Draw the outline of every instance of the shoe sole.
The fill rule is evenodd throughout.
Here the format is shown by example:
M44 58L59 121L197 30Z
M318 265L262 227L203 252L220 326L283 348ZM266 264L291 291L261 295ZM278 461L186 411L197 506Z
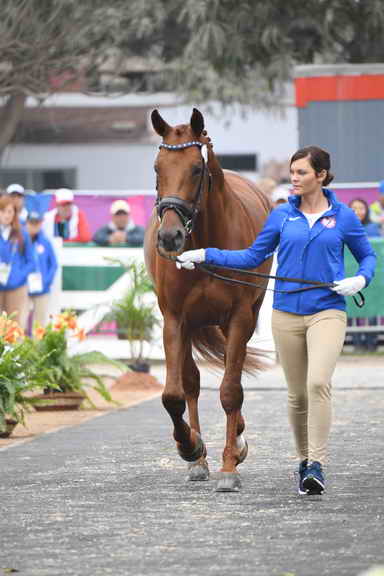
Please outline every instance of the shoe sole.
M310 477L305 478L303 482L303 487L305 491L304 494L309 495L320 495L324 492L325 488L325 486L316 478L312 476L308 476ZM300 491L299 489L299 493L301 493Z

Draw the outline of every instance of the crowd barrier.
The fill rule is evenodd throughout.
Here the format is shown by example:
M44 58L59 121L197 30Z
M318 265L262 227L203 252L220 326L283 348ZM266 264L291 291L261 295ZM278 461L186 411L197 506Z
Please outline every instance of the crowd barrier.
M60 257L62 269L62 280L60 302L62 308L71 307L81 310L87 309L97 302L101 292L107 290L124 272L124 268L113 260L117 259L127 263L131 258L143 260L143 248L113 247L99 247L93 244L67 244L62 248ZM364 308L358 308L350 298L346 299L348 303L347 310L349 318L365 318L384 315L384 238L372 238L371 242L377 255L377 263L376 274L370 285L364 291L366 301ZM357 273L358 266L351 253L346 249L345 260L346 275L351 276Z

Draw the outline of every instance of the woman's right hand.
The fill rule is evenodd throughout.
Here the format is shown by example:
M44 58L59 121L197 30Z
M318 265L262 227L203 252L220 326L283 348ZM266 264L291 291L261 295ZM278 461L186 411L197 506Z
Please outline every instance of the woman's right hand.
M191 250L184 252L177 257L176 266L179 269L184 268L190 270L195 269L195 264L200 263L205 261L205 249L201 249Z

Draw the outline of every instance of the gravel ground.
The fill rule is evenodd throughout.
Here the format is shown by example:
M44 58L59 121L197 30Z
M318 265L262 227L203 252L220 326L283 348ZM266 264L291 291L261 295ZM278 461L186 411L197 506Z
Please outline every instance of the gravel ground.
M217 390L219 378L203 367L202 374L201 416L203 433L208 449L212 480L204 483L185 483L186 466L178 457L173 446L170 421L163 409L159 398L87 421L79 426L44 435L28 443L1 450L0 527L0 574L15 569L23 576L189 575L296 576L353 576L375 564L384 564L383 420L384 410L384 361L381 357L351 358L340 360L334 380L334 422L330 445L330 459L327 468L327 493L321 497L299 497L296 493L294 450L286 416L286 391L279 366L259 377L245 379L245 413L250 450L248 458L240 468L243 486L240 494L214 493L214 478L220 464L224 433L224 419ZM153 369L160 379L164 377L163 366Z

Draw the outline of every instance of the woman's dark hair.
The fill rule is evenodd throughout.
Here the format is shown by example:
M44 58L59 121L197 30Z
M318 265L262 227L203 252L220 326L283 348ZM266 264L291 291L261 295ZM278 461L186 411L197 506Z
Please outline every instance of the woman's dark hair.
M354 202L359 202L364 205L365 209L365 215L362 221L360 222L364 225L371 223L369 211L369 206L367 202L364 199L360 198L353 198L349 203L348 205L351 209Z
M294 161L304 158L308 158L311 165L314 170L318 175L324 169L327 173L327 174L323 182L324 187L332 181L334 177L330 170L330 157L329 153L319 147L315 146L309 146L300 149L292 156L290 162L290 167Z

